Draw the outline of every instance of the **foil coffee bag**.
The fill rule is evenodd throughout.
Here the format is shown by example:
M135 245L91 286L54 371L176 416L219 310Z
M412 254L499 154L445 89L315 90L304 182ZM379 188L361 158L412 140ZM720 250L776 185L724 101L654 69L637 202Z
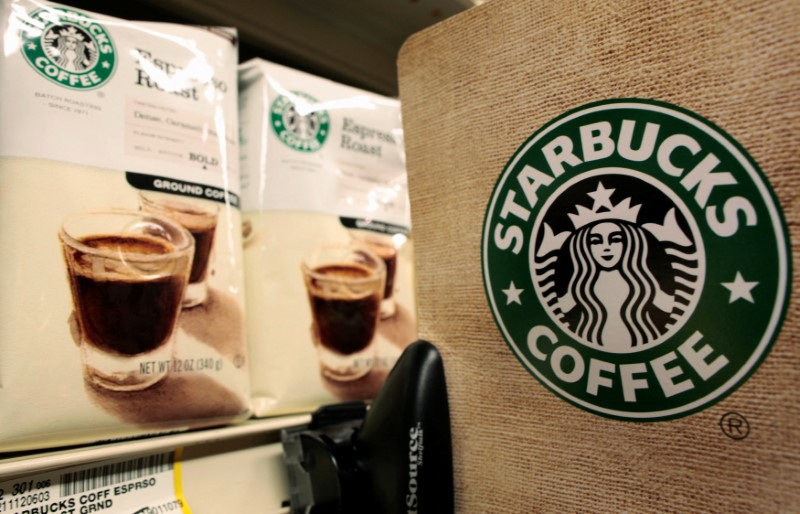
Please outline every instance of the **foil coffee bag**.
M232 29L209 30L169 24L128 22L52 3L22 0L2 2L3 53L0 64L0 243L2 247L0 282L0 450L16 450L91 442L231 422L249 415L249 403L239 200L236 92L237 37Z
M239 71L244 246L253 409L258 416L311 410L324 403L373 399L402 350L416 339L415 295L413 285L413 254L399 101L258 59L242 64Z
M800 7L797 2L559 2L494 0L410 37L399 56L399 76L416 252L420 336L435 343L442 353L450 394L457 510L465 512L607 511L796 511L800 509L799 362L800 321L796 288L800 209L798 201L798 66Z

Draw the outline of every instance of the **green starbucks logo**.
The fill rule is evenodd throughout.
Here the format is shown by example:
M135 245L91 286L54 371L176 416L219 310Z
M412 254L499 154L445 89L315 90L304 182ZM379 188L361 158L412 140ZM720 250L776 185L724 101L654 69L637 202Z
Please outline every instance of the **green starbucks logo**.
M28 63L40 74L51 81L68 88L79 90L91 90L99 87L109 80L116 68L116 52L110 35L102 24L77 11L61 7L35 10L25 21L25 28L21 33L21 51Z
M486 212L482 243L482 268L488 302L503 336L523 366L553 392L581 408L607 417L645 421L669 419L693 413L718 401L741 385L765 358L781 327L790 290L789 249L784 220L766 178L742 147L713 124L684 109L651 100L616 100L587 105L557 118L539 130L513 155L497 182Z
M330 117L327 111L318 108L316 99L309 95L301 92L296 91L287 96L279 96L272 104L270 111L270 118L272 127L279 139L292 149L303 152L315 152L321 148L329 135L330 123Z

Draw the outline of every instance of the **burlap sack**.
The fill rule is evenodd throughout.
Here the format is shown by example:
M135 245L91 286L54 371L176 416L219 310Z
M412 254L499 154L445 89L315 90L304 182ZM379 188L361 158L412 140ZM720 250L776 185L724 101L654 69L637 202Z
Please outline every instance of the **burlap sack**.
M519 364L497 327L489 307L482 278L481 251L484 218L494 186L511 156L538 128L566 112L591 102L617 98L647 98L678 105L711 121L740 143L760 166L779 199L791 241L793 282L797 284L800 235L798 85L800 5L797 1L671 2L648 1L564 2L494 0L412 36L399 54L399 73L416 252L420 336L438 344L446 365L452 421L457 512L610 511L662 511L767 512L800 510L800 401L800 369L798 293L793 288L782 329L766 359L751 377L726 398L686 417L647 423L609 419L575 407L548 390ZM742 415L750 426L746 439L732 439L722 429L721 418L730 411Z

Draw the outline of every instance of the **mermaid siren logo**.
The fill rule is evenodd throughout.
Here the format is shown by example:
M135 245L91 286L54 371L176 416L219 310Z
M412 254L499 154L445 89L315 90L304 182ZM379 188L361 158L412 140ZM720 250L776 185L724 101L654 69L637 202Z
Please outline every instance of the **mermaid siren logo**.
M498 180L487 208L482 243L482 266L487 299L502 335L522 365L553 392L581 408L610 418L650 421L681 417L714 404L741 385L756 369L779 334L790 288L789 254L785 223L764 175L736 141L703 118L672 105L646 100L616 100L587 105L557 118L535 133L512 157Z
M649 211L654 215L664 214L650 222L639 222L642 204L633 204L629 195L615 204L612 199L618 188L606 188L600 178L584 181L561 195L570 198L588 184L597 188L585 194L592 201L590 206L576 204L575 212L568 212L566 216L572 229L555 234L553 226L562 225L560 203L545 214L539 236L540 245L533 247L533 280L551 316L578 340L590 346L594 345L608 352L627 353L657 345L681 326L697 296L702 278L702 250L695 235L685 228L688 224L675 205L644 181L620 179L620 186L627 182L632 195L645 193L651 203ZM659 200L657 209L652 204L655 198Z
M112 75L116 66L116 56L111 37L102 24L77 11L61 7L37 9L28 16L20 16L17 20L20 31L22 54L30 65L44 77L64 87L77 90L90 90L102 86Z
M48 29L45 35L45 51L58 66L65 70L76 72L81 72L93 67L97 59L98 51L91 38L87 33L73 26L55 26Z

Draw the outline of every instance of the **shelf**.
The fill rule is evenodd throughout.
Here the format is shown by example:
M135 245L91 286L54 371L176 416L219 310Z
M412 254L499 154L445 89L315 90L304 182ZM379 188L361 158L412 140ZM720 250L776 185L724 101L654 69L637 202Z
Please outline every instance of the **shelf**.
M177 455L181 471L175 470L175 492L184 499L194 513L233 512L257 511L271 514L286 511L282 504L289 497L280 441L280 429L308 423L311 418L308 414L246 421L242 424L132 440L43 452L10 455L0 459L0 484L30 479L35 483L42 477L65 477L64 472L98 469L103 465L160 455ZM121 480L109 485L108 489L114 491L111 486L122 484ZM147 501L155 501L158 496L147 496ZM0 501L0 512L14 512L4 509ZM7 487L6 500L11 497ZM99 486L88 490L102 490Z

